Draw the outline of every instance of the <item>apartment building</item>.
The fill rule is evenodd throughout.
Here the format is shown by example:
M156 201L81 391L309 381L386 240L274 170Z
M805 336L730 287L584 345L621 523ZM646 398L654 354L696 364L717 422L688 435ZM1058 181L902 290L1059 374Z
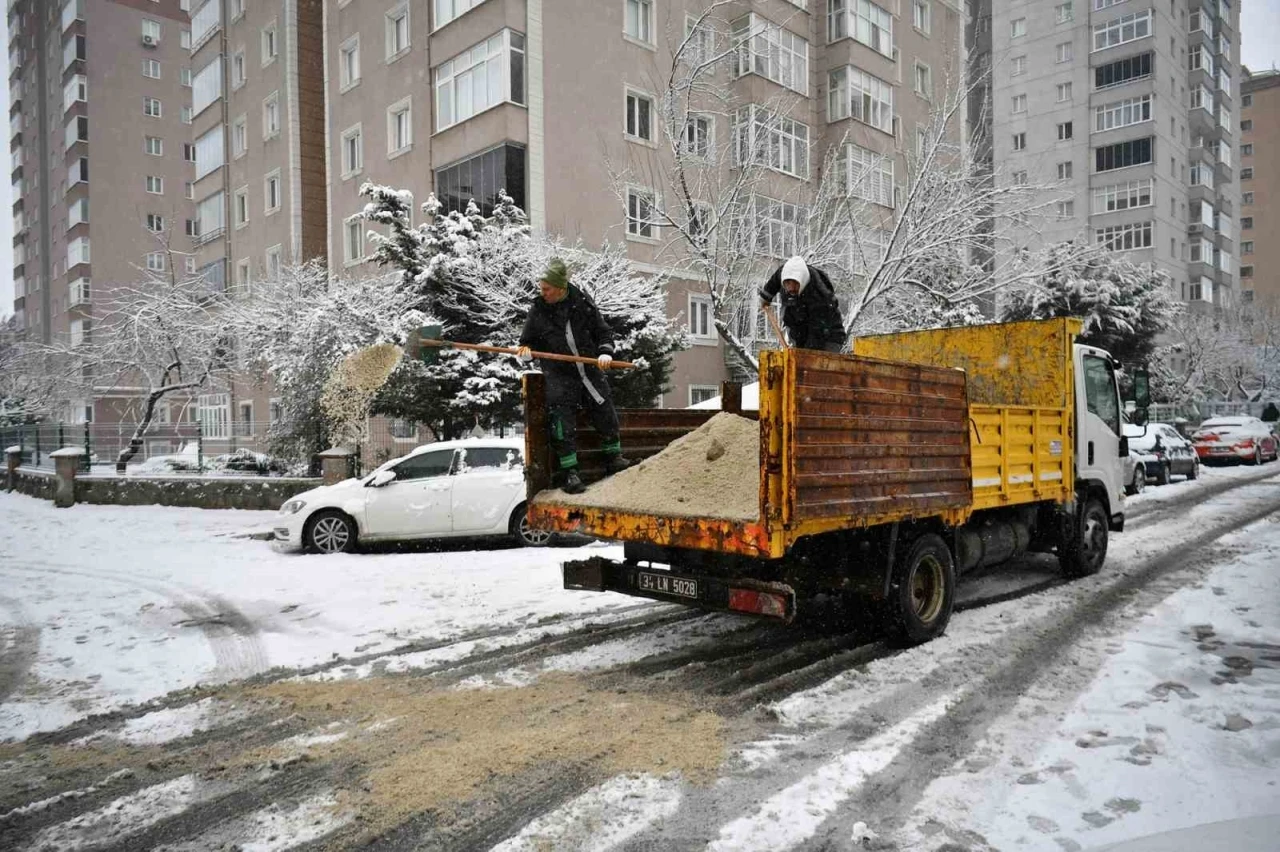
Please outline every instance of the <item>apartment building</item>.
M326 256L326 230L322 6L317 0L197 0L191 15L190 63L193 70L190 137L194 148L194 187L197 224L196 266L214 292L246 292L255 278L274 277L283 265ZM213 389L197 398L195 412L210 439L259 437L272 418L269 391L239 381L229 388Z
M1241 296L1246 301L1258 301L1280 307L1280 213L1274 206L1280 203L1280 72L1273 69L1251 74L1246 67L1241 87L1240 129L1241 133L1240 160Z
M485 210L503 188L530 214L532 228L592 246L621 241L640 268L669 275L668 308L687 322L695 346L678 356L665 406L682 407L714 394L732 367L715 335L708 302L697 283L672 273L680 258L653 211L665 204L663 178L672 163L656 125L662 88L672 69L674 50L709 5L705 0L598 0L588 3L554 3L543 0L325 0L324 42L328 149L329 257L333 266L354 275L369 272L359 186L366 180L410 190L417 205L433 191L448 209L461 209L472 197ZM729 151L735 133L768 133L773 156L751 207L761 234L754 247L766 266L803 249L803 215L819 180L826 150L847 135L853 143L843 152L860 192L882 204L885 217L893 217L894 187L906 172L902 152L927 122L936 91L964 65L963 22L959 8L946 0L744 0L719 9L695 34L698 55L724 55L716 79L726 96L689 124L690 145ZM874 174L859 173L863 161L879 162ZM721 166L728 175L736 164L726 155ZM765 115L786 104L781 120Z
M1056 206L1035 242L1086 239L1169 271L1180 299L1204 305L1231 303L1239 294L1239 237L1234 223L1240 210L1236 141L1240 71L1239 11L1230 0L982 0L980 13L990 10L993 49L992 136L998 179L1052 186L1057 192Z
M145 270L162 271L168 262L165 245L188 253L195 212L186 190L192 179L188 106L191 97L186 0L8 0L11 175L13 193L15 314L18 327L32 340L78 342L91 336L94 315L110 302L113 288L141 280ZM66 416L80 422L112 407L113 392L105 389L99 398L72 401Z

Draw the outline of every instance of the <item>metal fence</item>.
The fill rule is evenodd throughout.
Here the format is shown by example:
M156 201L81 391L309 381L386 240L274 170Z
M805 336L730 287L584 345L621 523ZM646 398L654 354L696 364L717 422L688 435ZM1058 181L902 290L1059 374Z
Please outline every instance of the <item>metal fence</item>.
M1236 401L1202 401L1180 404L1153 404L1150 408L1150 421L1172 423L1182 421L1195 425L1214 417L1243 416L1260 417L1267 404L1265 401L1256 402Z

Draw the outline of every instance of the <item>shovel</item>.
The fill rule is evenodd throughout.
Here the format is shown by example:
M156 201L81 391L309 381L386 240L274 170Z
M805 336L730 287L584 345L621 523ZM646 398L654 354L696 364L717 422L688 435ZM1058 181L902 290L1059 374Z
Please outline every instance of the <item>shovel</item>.
M419 354L422 360L429 363L435 359L435 349L451 348L471 350L501 354L518 355L518 347L502 347L479 344L461 343L438 338L442 330L440 326L429 326L420 329L418 343L422 348ZM532 356L538 359L587 364L598 366L597 358L533 351ZM632 368L637 365L632 362L615 360L610 364L610 368Z

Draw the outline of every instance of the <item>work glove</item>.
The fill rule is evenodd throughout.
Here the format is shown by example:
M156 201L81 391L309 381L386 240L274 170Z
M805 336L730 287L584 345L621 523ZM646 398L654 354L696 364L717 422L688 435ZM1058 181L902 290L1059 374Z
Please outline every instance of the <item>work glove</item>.
M518 349L517 356L518 360L523 363L528 363L533 360L533 356L531 348L527 346L520 346Z
M597 359L597 363L600 369L604 370L609 368L613 360L612 356L608 354L600 354Z

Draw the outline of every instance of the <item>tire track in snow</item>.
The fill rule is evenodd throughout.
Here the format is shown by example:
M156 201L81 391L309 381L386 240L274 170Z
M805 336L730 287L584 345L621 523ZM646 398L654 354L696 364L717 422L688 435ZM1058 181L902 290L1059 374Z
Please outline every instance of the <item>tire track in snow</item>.
M16 599L0 595L0 608L8 611L9 616L0 628L0 704L8 699L22 684L38 656L40 644L40 628L30 622L21 603Z

